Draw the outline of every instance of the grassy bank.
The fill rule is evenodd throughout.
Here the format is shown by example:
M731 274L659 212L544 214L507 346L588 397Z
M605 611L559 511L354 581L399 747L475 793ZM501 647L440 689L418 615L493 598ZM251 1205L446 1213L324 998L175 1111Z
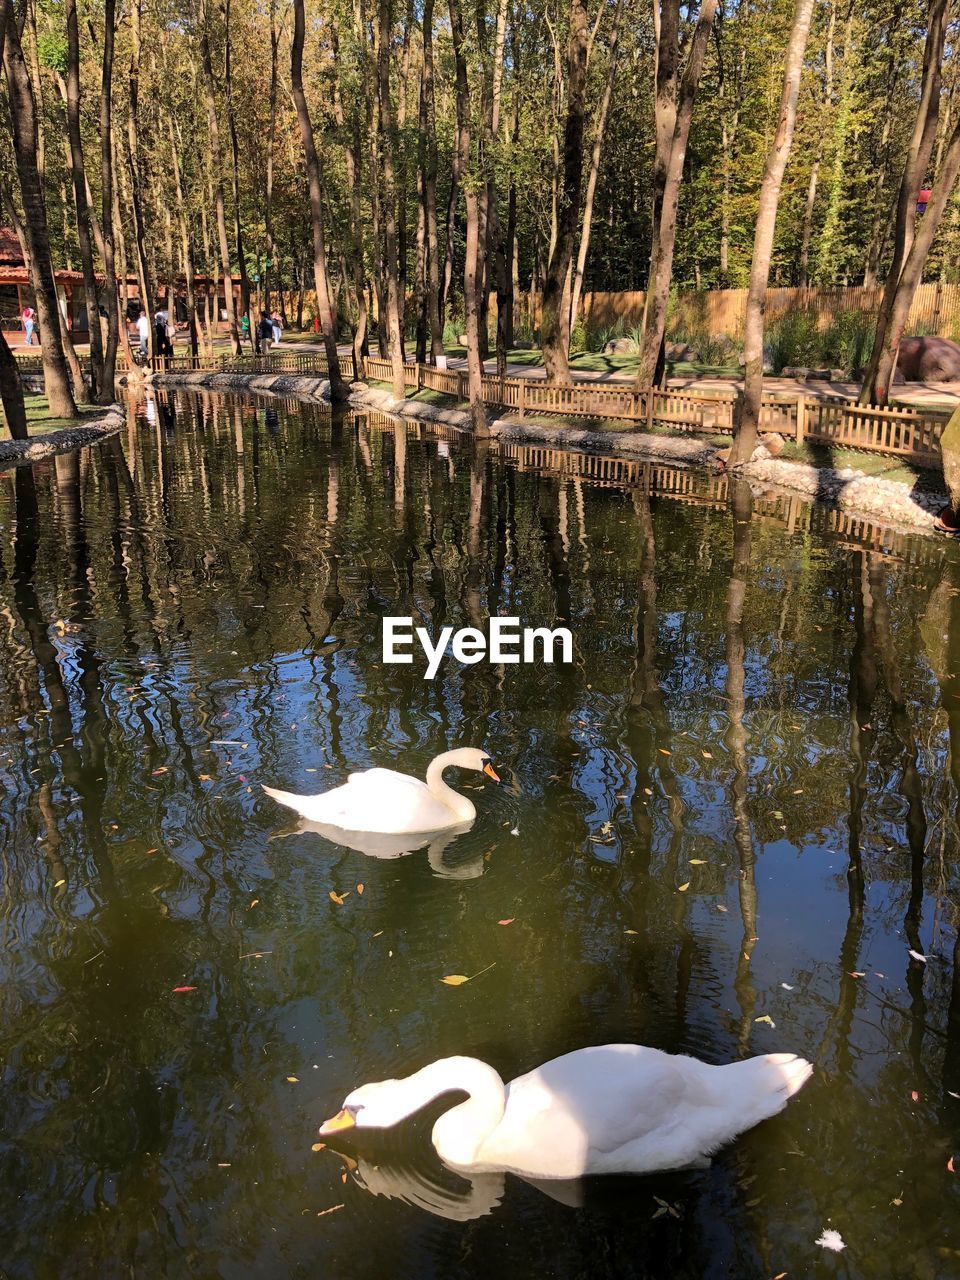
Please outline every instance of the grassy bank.
M105 409L101 406L78 406L78 416L74 418L50 417L47 397L42 394L25 393L24 400L29 437L38 437L56 431L83 424L86 419L92 420L103 416ZM9 432L4 432L4 438L9 438Z

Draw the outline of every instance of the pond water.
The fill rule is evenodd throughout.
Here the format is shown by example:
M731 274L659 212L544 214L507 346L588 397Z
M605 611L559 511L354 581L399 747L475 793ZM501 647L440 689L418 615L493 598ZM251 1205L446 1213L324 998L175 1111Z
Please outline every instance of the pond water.
M520 450L507 459L384 420L176 393L131 410L129 432L80 457L0 475L0 813L2 1273L9 1276L489 1276L960 1276L960 997L957 836L960 771L960 560L955 546L843 526L834 514L735 490L684 473L598 466ZM606 1041L636 1041L720 1063L761 1051L796 1051L816 1062L815 1078L784 1112L721 1152L708 1170L586 1183L556 1199L515 1176L474 1186L441 1167L428 1142L434 1111L367 1150L312 1152L318 1126L356 1084L405 1074L444 1054L476 1054L509 1078L561 1052ZM317 792L374 763L421 774L434 754L460 744L486 747L505 781L499 789L459 774L480 813L473 828L446 844L379 861L297 827L258 784ZM381 617L409 613L431 628L467 625L493 612L573 629L574 663L535 668L444 663L437 678L380 661ZM839 1257L814 1243L829 1228L847 1247Z

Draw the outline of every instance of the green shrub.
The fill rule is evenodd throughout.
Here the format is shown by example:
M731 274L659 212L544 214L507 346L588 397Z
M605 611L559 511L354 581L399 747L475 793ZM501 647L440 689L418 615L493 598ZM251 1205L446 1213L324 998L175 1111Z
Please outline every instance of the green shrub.
M770 363L776 373L789 366L811 366L821 363L822 347L822 336L818 330L816 314L810 310L796 310L786 312L770 324L765 333L764 347Z

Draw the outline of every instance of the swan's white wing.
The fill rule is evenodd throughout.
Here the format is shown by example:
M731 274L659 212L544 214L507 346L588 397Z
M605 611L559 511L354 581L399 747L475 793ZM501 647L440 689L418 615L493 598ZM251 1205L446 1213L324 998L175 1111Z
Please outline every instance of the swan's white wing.
M347 783L324 796L322 821L353 831L386 832L398 834L428 832L441 829L457 821L453 811L434 798L423 781L389 769L374 768L349 775Z
M543 1177L570 1177L637 1166L638 1159L652 1168L683 1165L701 1153L698 1121L704 1110L713 1110L715 1099L701 1076L702 1064L636 1045L612 1045L580 1050L553 1060L507 1085L507 1102L503 1119L481 1155L483 1164L500 1157L508 1167ZM617 1154L630 1147L632 1165L622 1165Z

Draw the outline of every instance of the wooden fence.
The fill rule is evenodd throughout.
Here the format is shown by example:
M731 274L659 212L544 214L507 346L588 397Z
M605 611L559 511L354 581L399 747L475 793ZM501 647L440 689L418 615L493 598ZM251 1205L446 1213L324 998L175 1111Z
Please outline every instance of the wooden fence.
M665 427L676 431L726 436L733 434L737 392L669 389L637 390L632 384L585 381L553 387L540 378L502 378L487 374L482 377L483 402L511 411L517 416L534 415L633 422L651 430ZM940 459L939 439L949 414L943 411L907 407L863 408L844 398L774 393L762 396L761 430L781 433L801 442L860 449L937 465ZM177 356L153 361L154 372L288 373L314 377L327 376L326 355L316 352L275 351L263 356ZM428 389L466 402L468 395L467 371L443 369L417 363L404 364L404 388L416 391ZM370 356L364 362L363 376L368 380L392 383L392 363ZM16 357L23 373L42 373L42 361L37 357ZM340 373L347 381L353 378L352 356L340 355Z
M731 391L637 390L630 385L582 381L556 387L536 378L504 378L485 374L482 380L484 402L514 410L519 418L527 414L621 420L693 433L732 435L737 394ZM797 441L867 450L935 464L939 461L939 437L950 414L942 411L901 407L863 408L846 399L777 393L762 396L760 429L785 434ZM415 390L428 389L465 401L468 395L466 370L442 370L416 363L404 366L405 387ZM365 362L366 378L390 383L393 366L387 361L369 357Z

